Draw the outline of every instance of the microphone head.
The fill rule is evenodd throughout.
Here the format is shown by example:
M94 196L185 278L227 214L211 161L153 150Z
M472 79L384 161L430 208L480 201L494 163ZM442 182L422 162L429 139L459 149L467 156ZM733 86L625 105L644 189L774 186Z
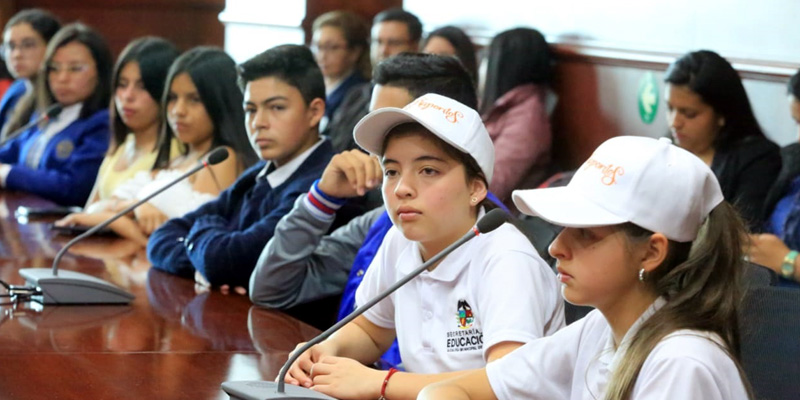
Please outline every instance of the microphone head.
M504 210L498 208L490 211L483 216L476 224L478 231L482 234L488 233L496 229L508 220L509 216Z
M62 112L63 108L63 106L59 103L55 103L49 107L46 111L46 115L48 119L51 119L56 117Z
M210 165L214 165L219 163L227 159L229 155L229 151L223 147L215 149L208 154L207 159L207 163Z

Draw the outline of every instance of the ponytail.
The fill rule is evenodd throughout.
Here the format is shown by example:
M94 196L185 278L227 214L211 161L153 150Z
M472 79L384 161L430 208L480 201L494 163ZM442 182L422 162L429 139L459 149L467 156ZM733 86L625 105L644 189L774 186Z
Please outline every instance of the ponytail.
M662 264L649 274L645 282L657 295L667 298L667 303L644 322L626 350L625 363L621 363L611 378L605 400L624 400L630 398L640 371L649 354L662 339L673 332L683 329L710 332L719 335L723 342L722 348L736 364L745 387L752 396L746 377L739 363L739 339L737 310L742 296L742 247L745 240L744 226L738 214L726 201L712 210L694 242L684 243L670 241L667 257ZM628 237L634 239L646 237L653 234L630 223L622 226Z

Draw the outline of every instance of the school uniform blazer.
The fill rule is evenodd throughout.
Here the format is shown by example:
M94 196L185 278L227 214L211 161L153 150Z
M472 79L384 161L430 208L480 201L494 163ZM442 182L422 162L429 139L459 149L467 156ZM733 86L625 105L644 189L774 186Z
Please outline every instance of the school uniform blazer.
M0 101L0 131L4 127L19 100L23 97L26 92L25 79L16 79L8 88Z
M37 168L30 168L24 163L36 139L43 133L39 127L33 127L0 148L0 163L10 164L12 166L6 180L5 188L9 190L25 191L63 205L81 206L85 204L94 184L98 170L108 149L109 141L109 114L107 109L101 109L90 116L78 119L61 131L54 135L46 145Z
M353 86L343 98L341 103L334 113L330 121L322 134L328 137L332 144L335 154L347 150L359 148L354 139L353 134L353 130L355 126L369 111L369 104L371 99L372 85L367 82Z

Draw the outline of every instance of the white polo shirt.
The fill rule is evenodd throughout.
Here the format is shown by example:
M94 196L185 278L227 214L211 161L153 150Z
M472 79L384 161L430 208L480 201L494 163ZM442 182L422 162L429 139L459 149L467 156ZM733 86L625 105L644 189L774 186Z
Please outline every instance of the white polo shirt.
M510 224L505 224L492 232L476 237L444 258L433 271L425 271L364 314L366 318L380 327L396 330L404 369L417 373L436 373L478 368L486 365L486 351L495 344L506 341L526 343L554 332L564 326L563 302L555 275L534 249L526 237ZM405 238L396 227L391 227L356 293L356 304L363 304L421 265L422 261L418 244Z
M604 399L610 378L620 362L624 362L625 350L641 324L665 302L659 298L629 330L617 349L614 344L613 335L605 317L597 310L553 335L527 344L499 360L487 365L486 370L492 388L498 399L552 399L589 400ZM702 331L682 330L668 335L658 343L644 362L634 387L631 400L664 400L671 399L692 400L729 400L748 399L736 365L721 347L723 342L718 335Z

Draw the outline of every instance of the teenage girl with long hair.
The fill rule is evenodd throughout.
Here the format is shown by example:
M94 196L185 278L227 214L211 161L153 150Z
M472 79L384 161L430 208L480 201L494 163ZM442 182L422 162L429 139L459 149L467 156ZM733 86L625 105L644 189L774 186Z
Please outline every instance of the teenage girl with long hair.
M513 195L515 203L526 214L537 215L564 228L548 250L556 258L564 299L574 304L595 306L596 310L553 335L525 345L508 356L481 369L434 387L426 388L421 398L428 399L660 399L749 399L748 383L738 362L739 337L737 315L741 286L743 227L734 209L725 201L715 175L699 158L665 140L628 136L609 139L586 161L566 187L517 191Z

